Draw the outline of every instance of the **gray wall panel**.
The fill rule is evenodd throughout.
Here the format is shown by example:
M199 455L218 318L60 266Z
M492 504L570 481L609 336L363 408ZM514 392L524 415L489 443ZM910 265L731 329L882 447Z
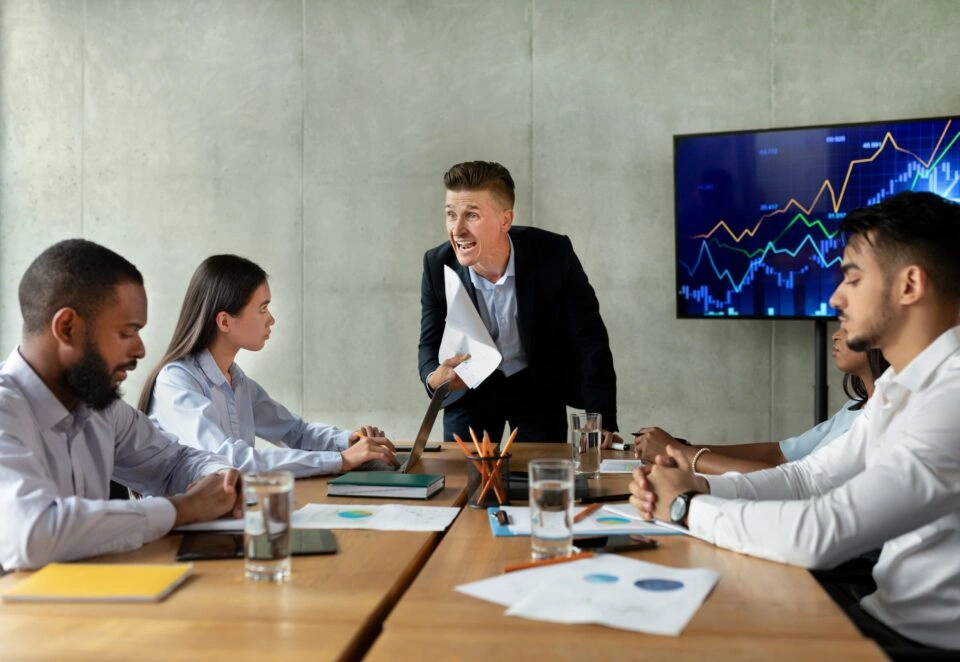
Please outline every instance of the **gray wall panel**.
M742 0L723 2L524 0L308 0L23 2L0 1L0 344L6 353L20 337L15 287L27 263L51 241L80 234L106 243L132 258L144 270L151 299L147 362L127 384L132 395L169 338L188 277L203 256L224 250L248 255L270 271L278 325L265 351L241 356L241 363L279 399L310 417L345 425L374 422L400 438L411 436L426 404L416 374L421 261L424 250L444 240L441 174L456 161L479 158L502 161L518 181L517 221L569 234L597 291L618 368L622 426L659 424L695 439L738 441L794 435L811 423L813 324L674 320L672 134L951 113L960 100L953 78L960 5L950 0L900 1ZM831 409L841 402L838 375L831 369Z
M17 287L24 271L42 247L64 238L81 236L82 232L82 195L81 180L83 149L80 109L83 92L83 6L67 0L57 2L32 2L8 0L0 4L0 338L3 342L0 353L4 359L18 341L21 331Z
M85 140L85 225L88 236L129 256L144 272L150 301L151 322L144 333L148 356L143 368L132 375L126 389L131 396L138 393L147 372L161 356L171 336L189 277L199 263L211 253L233 252L251 258L270 273L278 326L263 352L240 354L238 361L277 398L295 408L301 407L301 174L302 11L297 0L247 1L225 5L184 0L162 3L98 2L87 2Z
M426 2L395 1L371 3L310 1L306 3L304 177L306 334L313 346L305 355L305 401L310 412L330 411L331 421L351 426L362 423L354 412L383 412L384 419L370 421L403 438L413 438L427 401L418 379L416 354L419 335L419 289L423 252L444 240L442 175L449 166L463 160L485 159L502 161L518 179L518 222L528 222L530 181L530 50L529 4L505 0L484 3L435 0Z

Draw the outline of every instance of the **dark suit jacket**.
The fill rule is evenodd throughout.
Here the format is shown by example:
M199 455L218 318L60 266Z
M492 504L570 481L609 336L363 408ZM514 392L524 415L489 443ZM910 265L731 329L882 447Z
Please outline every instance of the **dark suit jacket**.
M616 406L616 377L606 329L600 315L598 301L568 237L536 228L515 226L509 232L515 251L518 326L532 376L538 386L566 405L602 413L604 429L617 431ZM446 306L443 267L448 266L458 273L476 307L477 295L466 267L460 266L451 246L448 242L425 252L421 297L422 316L419 349L419 370L422 384L439 365L438 352L445 326Z

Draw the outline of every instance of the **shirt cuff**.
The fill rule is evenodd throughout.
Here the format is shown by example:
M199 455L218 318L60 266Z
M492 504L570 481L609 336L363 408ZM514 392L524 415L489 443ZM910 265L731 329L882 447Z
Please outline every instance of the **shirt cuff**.
M349 430L342 430L333 437L334 441L335 447L341 451L349 448L349 439L352 432Z
M713 544L715 540L714 530L716 521L720 514L720 509L726 500L712 495L700 494L691 500L689 512L687 518L687 523L690 534L697 538Z
M738 498L736 483L733 478L725 474L717 476L703 476L707 481L710 487L710 492L708 496L718 497L722 499L733 499Z
M147 521L146 531L144 537L144 543L151 542L167 534L173 528L176 518L176 509L168 498L154 497L149 497L141 500L139 502Z
M234 468L227 458L220 455L211 453L215 459L206 465L203 470L200 477L205 477L205 476L218 473L222 471Z

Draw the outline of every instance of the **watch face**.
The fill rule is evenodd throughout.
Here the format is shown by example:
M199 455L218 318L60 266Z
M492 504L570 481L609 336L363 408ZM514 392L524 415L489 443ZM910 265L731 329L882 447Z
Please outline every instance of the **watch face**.
M686 513L687 507L687 501L683 495L678 495L672 502L670 508L670 517L673 522L678 523L682 521Z

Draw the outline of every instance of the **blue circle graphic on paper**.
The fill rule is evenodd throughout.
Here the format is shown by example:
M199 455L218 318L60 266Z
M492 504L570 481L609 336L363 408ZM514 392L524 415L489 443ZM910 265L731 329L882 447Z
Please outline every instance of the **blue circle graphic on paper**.
M369 517L373 515L372 511L360 510L352 510L348 511L341 511L337 513L339 517L350 519L359 519Z
M635 582L635 586L640 589L651 591L673 591L683 588L684 584L679 581L663 579L642 579Z
M622 517L612 516L605 516L605 517L596 518L596 522L600 524L610 525L629 524L631 523L631 520Z
M613 575L601 573L595 573L584 576L584 580L590 583L605 584L618 582L619 578Z

